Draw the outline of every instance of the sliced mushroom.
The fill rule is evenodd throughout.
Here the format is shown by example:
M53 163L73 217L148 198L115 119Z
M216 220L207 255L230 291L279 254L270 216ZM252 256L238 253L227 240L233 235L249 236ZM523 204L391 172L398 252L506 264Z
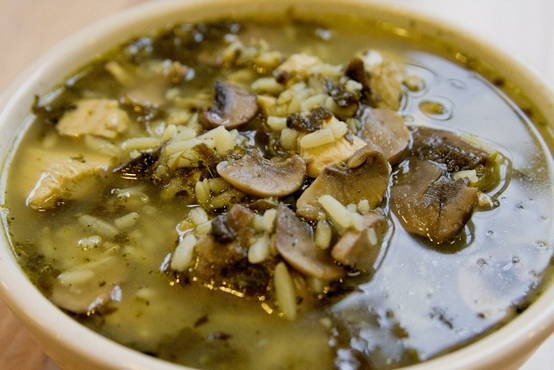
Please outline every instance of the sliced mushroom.
M400 174L396 183L393 187L391 197L393 210L406 230L411 233L423 236L433 242L440 243L446 241L459 233L469 219L478 201L478 193L477 189L467 186L463 180L453 180L447 177L442 169L435 163L428 161L416 159L411 159L408 164L407 171Z
M326 215L318 201L321 196L330 195L344 205L351 204L356 204L362 200L368 200L370 208L376 207L381 202L388 185L390 171L390 167L380 151L376 150L373 146L367 145L351 157L347 162L348 167L335 165L326 167L311 185L305 190L297 201L297 214L308 219L320 219Z
M324 280L332 280L341 277L344 272L339 266L335 265L325 251L317 247L313 239L312 231L309 225L298 218L294 213L284 205L280 205L277 210L277 214L275 224L275 234L274 241L276 249L283 258L292 266L297 270L305 275Z
M112 300L116 300L120 299L120 289L118 285L125 280L127 271L126 265L122 260L115 256L106 256L98 260L81 265L60 274L53 286L51 300L57 305L62 308L75 313L89 313L93 312L98 308Z
M386 227L385 219L381 216L376 214L369 214L364 216L364 226L367 228L362 231L352 230L347 231L334 246L332 250L331 255L334 259L343 264L364 272L370 272L378 258L380 253L379 236L383 234Z
M253 195L262 197L281 196L289 195L299 189L303 183L306 172L306 166L304 161L298 154L285 159L275 157L270 160L264 158L258 153L244 155L240 160L230 161L232 160L220 162L217 166L217 171L219 175L232 185L246 193Z
M412 130L413 142L412 153L420 159L432 160L436 162L445 164L450 172L457 171L474 169L479 166L486 165L489 159L489 154L485 151L472 145L453 132L425 127L419 127Z
M406 126L402 117L392 110L386 109L366 109L362 115L362 119L363 127L360 133L360 137L367 142L370 142L380 148L384 155L391 164L395 164L399 162L406 151L410 142L410 133Z
M258 107L256 95L241 86L225 82L215 82L215 94L214 105L209 108L202 111L199 116L200 121L206 126L211 128L219 126L223 126L229 129L243 125L249 122L257 113Z

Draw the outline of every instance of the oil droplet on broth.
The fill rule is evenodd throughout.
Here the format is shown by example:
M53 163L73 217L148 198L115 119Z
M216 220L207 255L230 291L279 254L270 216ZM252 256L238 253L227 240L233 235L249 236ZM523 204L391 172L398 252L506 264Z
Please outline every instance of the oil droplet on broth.
M429 68L416 64L409 64L411 63L405 65L406 77L403 82L408 94L412 96L423 96L429 91L429 87L434 84L435 80L437 76L435 72L431 71Z
M424 79L417 75L413 74L406 77L403 82L404 86L411 92L419 92L423 91L426 87L426 84Z
M428 117L435 120L439 120L443 121L451 119L453 114L453 103L449 99L442 97L433 97L428 99L424 100L419 103L419 110Z

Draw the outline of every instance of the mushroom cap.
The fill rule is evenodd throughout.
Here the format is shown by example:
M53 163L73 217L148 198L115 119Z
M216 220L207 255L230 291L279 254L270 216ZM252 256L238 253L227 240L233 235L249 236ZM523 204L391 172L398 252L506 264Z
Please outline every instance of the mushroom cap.
M443 170L433 162L412 158L409 162L407 172L400 174L391 192L391 207L406 230L411 233L423 236L436 243L444 242L458 234L470 218L477 203L478 191L474 188L468 187L463 180L452 180L445 176Z
M457 171L474 169L480 166L487 165L490 157L489 153L472 145L453 132L426 127L416 127L412 133L413 137L412 154L420 159L431 160L436 162L445 164L449 171Z
M277 210L277 214L275 224L275 234L274 241L276 249L285 260L288 263L302 274L324 280L332 280L340 277L345 273L342 269L334 263L328 254L323 250L316 246L312 236L312 231L309 225L298 218L290 209L283 205L280 205Z
M215 84L215 91L214 104L210 107L201 111L199 117L201 123L210 128L223 126L229 129L237 127L247 123L255 116L258 110L257 98L256 95L245 88L231 83L217 81Z
M299 189L303 184L306 173L306 165L303 159L297 154L285 159L275 157L270 160L263 158L258 152L244 155L241 159L233 161L223 161L218 164L216 168L219 175L232 185L244 192L253 195L263 197L279 197L288 195Z
M389 182L390 167L380 151L376 150L374 146L368 145L354 154L347 162L351 168L336 165L328 166L302 194L297 201L297 214L308 219L319 219L325 214L318 201L321 196L330 195L344 205L356 203L364 199L368 200L370 208L376 207L382 201Z
M389 109L365 109L362 115L363 128L360 133L360 137L364 140L373 144L379 148L383 153L385 157L391 164L395 164L399 162L406 151L410 142L410 133L404 122L403 118L395 112Z

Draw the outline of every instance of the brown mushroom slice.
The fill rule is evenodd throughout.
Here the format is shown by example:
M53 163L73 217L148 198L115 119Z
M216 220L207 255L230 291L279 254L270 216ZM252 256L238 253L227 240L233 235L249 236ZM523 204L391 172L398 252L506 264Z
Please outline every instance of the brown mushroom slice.
M201 111L199 117L200 121L206 126L211 128L221 126L231 129L248 123L257 113L258 107L256 95L252 93L243 87L230 83L217 81L215 84L215 92L214 105L207 109Z
M372 270L379 256L381 249L379 243L380 235L384 234L386 227L386 223L384 217L376 214L369 214L364 216L364 226L366 227L363 231L353 230L347 231L339 240L332 249L331 256L337 261L344 265L354 268L363 272L368 272Z
M119 301L121 292L119 285L126 278L127 268L124 262L116 256L109 255L101 258L99 260L83 264L60 274L53 285L51 299L55 304L62 308L75 313L88 313L93 312L98 308L112 300Z
M320 219L326 215L319 203L319 198L324 195L330 195L344 205L351 204L356 204L362 200L367 199L371 208L381 203L388 185L390 172L390 167L381 152L371 145L367 145L355 154L347 161L349 167L335 165L326 167L311 185L305 190L297 201L297 214L311 220Z
M277 210L277 214L275 224L275 234L274 241L276 249L279 253L290 265L303 274L312 277L323 280L332 280L340 277L345 273L340 267L334 264L332 260L325 251L317 247L313 239L312 230L309 225L298 218L294 213L284 205L280 205Z
M423 236L433 242L440 243L452 238L459 233L471 216L478 200L478 193L477 189L467 186L463 180L452 180L445 176L445 172L436 164L432 162L413 158L408 162L408 170L401 173L392 189L391 198L393 210L406 230L411 233Z
M244 155L241 159L224 161L219 163L216 168L219 175L232 185L246 193L257 196L264 197L269 197L274 196L279 197L288 195L296 191L302 186L306 172L306 166L304 161L298 154L285 159L275 157L270 160L264 158L258 153Z
M412 133L413 139L412 154L420 159L431 160L436 162L445 164L450 172L457 171L474 169L479 166L487 165L490 155L485 151L472 145L453 132L425 127L416 127Z
M387 109L366 109L362 115L362 119L363 127L360 133L360 137L364 140L373 144L380 148L384 155L391 164L395 164L399 162L406 151L410 142L410 133L406 126L402 117L394 111Z

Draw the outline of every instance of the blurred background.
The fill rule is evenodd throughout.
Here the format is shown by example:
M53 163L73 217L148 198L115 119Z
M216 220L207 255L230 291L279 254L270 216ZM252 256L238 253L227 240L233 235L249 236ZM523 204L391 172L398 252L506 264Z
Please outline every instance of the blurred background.
M421 10L432 15L465 27L507 51L512 55L536 70L554 85L554 23L552 19L554 12L554 0L487 0L475 1L453 0L388 0L388 1ZM0 45L4 45L0 73L0 91L2 91L39 56L54 44L87 25L119 10L148 1L146 0L105 0L101 1L81 0L0 0ZM22 328L5 305L0 302L0 369L5 370L19 369L26 370L53 370L57 368L40 349L26 330ZM554 370L554 334L532 357L520 370Z

